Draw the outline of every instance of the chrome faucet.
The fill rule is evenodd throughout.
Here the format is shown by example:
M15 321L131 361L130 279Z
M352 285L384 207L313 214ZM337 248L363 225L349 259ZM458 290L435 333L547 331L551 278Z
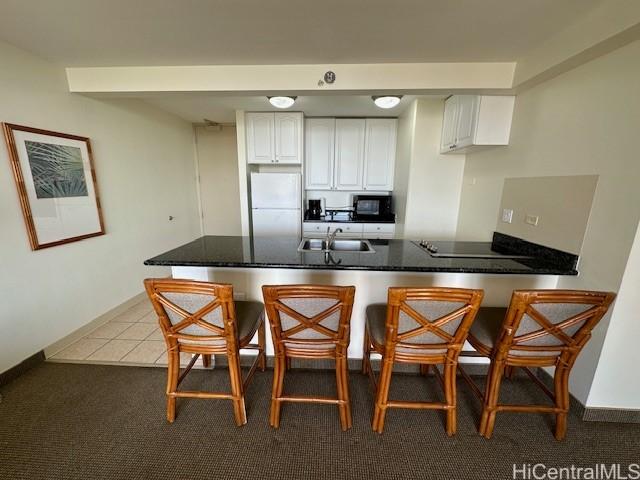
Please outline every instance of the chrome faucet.
M344 231L340 228L335 229L331 234L330 229L330 227L327 228L326 241L327 249L331 249L333 244L334 244L337 233L341 233Z

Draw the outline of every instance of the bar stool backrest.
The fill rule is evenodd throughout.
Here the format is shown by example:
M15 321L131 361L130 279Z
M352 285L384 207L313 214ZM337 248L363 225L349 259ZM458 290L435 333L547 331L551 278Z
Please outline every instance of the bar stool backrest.
M502 328L496 343L496 348L500 355L547 358L549 360L562 357L565 362L572 363L579 352L591 336L591 331L605 314L615 297L614 293L602 292L563 290L515 290L513 294Z
M432 287L426 288L414 288L390 287L388 293L388 301L385 338L387 346L398 352L436 355L443 354L450 350L454 352L461 350L471 325L480 306L483 296L483 290Z
M355 291L355 287L347 286L300 285L284 285L280 286L263 286L263 294L265 302L265 306L271 327L273 339L277 349L283 347L307 350L334 348L346 348L349 343L350 319Z
M159 319L162 331L167 342L190 343L222 344L226 341L237 338L237 329L235 319L235 306L233 300L233 285L174 279L147 279L145 283L145 287Z

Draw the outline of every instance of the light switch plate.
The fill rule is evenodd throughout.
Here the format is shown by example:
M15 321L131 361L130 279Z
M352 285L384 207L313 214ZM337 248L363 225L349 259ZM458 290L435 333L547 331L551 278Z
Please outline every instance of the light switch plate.
M513 214L513 210L511 209L503 209L502 216L502 222L507 223L512 223Z
M537 226L539 221L539 216L528 214L525 217L525 223L526 223L533 226Z

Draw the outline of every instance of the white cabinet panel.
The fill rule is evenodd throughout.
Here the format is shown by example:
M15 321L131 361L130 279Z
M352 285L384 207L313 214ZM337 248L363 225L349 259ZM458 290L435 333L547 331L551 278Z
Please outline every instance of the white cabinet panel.
M285 113L275 112L275 159L276 163L294 164L300 164L302 160L302 124L303 120L302 113Z
M477 123L479 101L479 97L474 95L458 95L456 138L455 143L456 148L462 148L473 144L474 137Z
M368 190L389 191L393 190L393 184L396 148L396 141L397 119L366 119L365 150L363 190Z
M247 161L251 164L275 163L274 133L275 127L275 118L273 113L246 113L246 119L247 141Z
M335 118L313 118L307 120L305 126L305 185L307 189L316 190L331 190L333 187L334 171L334 152Z
M456 138L457 116L458 96L452 96L445 100L441 144L441 153L453 148L454 148Z
M373 233L388 233L393 234L395 231L395 224L389 223L375 224L377 223L364 223L363 228L364 232Z
M361 190L363 185L364 140L365 134L365 119L336 119L335 150L335 180L334 185L336 190Z

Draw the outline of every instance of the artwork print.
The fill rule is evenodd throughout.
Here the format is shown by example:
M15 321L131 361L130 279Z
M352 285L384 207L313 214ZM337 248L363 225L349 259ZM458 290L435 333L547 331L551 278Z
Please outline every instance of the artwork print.
M25 144L37 198L58 198L87 196L88 194L80 148L33 141L25 141Z

